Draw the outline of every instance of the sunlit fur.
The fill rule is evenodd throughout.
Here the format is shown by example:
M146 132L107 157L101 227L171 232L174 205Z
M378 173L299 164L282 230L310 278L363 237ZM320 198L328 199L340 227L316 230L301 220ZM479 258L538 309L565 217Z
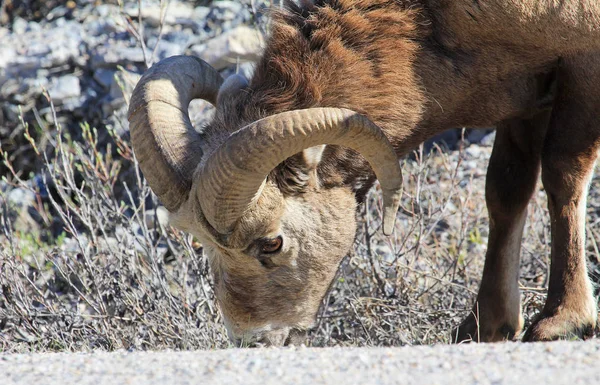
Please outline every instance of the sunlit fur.
M501 0L474 1L458 0L322 0L297 6L288 2L285 10L275 11L265 52L248 87L219 99L216 117L203 131L207 156L234 131L260 118L283 111L320 106L345 107L367 115L384 130L400 157L431 136L448 128L500 126L488 177L487 198L492 225L482 288L474 312L453 335L458 340L473 338L488 342L516 336L523 327L518 292L518 254L526 207L542 166L545 185L549 188L553 225L552 270L547 306L526 337L531 340L552 339L569 332L586 331L596 323L595 304L585 271L581 204L599 141L598 116L600 109L600 60L600 6L597 1ZM189 201L175 216L174 223L203 239L215 279L215 290L231 336L237 341L283 343L289 330L309 328L341 259L353 246L356 206L375 179L367 163L354 152L335 146L327 146L316 168L301 153L285 161L272 172L258 204L245 213L230 236L211 233L201 215ZM284 250L262 265L255 250L257 240L279 235L284 238Z

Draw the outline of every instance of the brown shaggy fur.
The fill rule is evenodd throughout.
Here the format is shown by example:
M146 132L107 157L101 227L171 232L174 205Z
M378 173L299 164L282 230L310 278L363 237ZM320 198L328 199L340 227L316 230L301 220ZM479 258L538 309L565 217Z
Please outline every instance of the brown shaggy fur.
M204 130L208 148L216 148L232 132L260 118L284 111L314 107L345 107L366 115L383 129L400 157L434 134L453 127L498 126L498 135L490 165L486 193L490 216L490 237L483 279L475 311L454 333L456 340L478 339L492 341L518 336L522 326L518 286L519 253L526 208L541 169L549 195L552 224L552 268L547 306L525 336L527 340L549 340L572 332L585 337L596 324L596 306L586 274L583 244L585 196L600 140L600 3L595 0L569 1L543 0L319 0L295 5L288 1L285 10L274 12L271 36L250 85L220 104L214 121ZM264 323L282 329L308 326L343 254L350 247L354 224L340 210L352 210L375 179L367 163L355 152L336 146L327 146L315 174L299 154L285 161L271 173L267 190L286 203L274 211L258 207L241 220L233 237L241 247L250 247L259 235L276 234L278 226L288 227L300 249L298 274L283 256L275 258L272 265L281 267L278 273L270 272L232 248L232 243L215 247L222 256L214 264L219 299L237 337L256 332ZM326 234L314 241L312 232Z

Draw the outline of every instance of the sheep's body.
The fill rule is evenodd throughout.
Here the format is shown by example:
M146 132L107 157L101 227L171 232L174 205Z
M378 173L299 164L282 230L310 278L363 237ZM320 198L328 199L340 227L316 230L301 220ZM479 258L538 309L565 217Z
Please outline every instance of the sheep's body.
M199 175L191 183L191 195L233 175L256 174L255 181L223 200L215 193L198 193L197 198L172 205L176 224L204 239L212 264L217 294L233 338L282 343L291 329L303 329L311 325L320 302L344 253L353 245L355 206L376 178L365 159L375 160L367 148L335 141L311 142L284 156L277 147L276 123L263 134L255 122L266 116L277 120L286 111L327 107L344 108L363 114L379 126L399 157L438 132L455 127L499 126L488 173L486 195L490 216L490 234L485 269L476 309L455 332L457 341L475 337L488 342L515 337L522 328L518 283L520 243L528 204L541 168L544 185L549 195L552 224L552 266L547 304L524 337L529 340L549 340L571 332L587 337L596 323L596 306L586 272L584 252L585 195L600 141L600 3L595 1L517 0L333 0L287 6L287 10L276 13L265 52L249 85L233 82L220 90L215 119L205 130L200 144L205 155L201 162L203 173L213 159L233 150L232 138L246 133L256 142L271 142L269 151L248 156L247 162L258 156L276 156L268 178L251 167L237 166L234 158L210 177ZM217 222L219 208L237 213L236 221ZM277 236L285 246L275 252L264 252L265 239L277 245ZM241 209L230 209L238 195L243 196ZM164 185L151 181L154 189L164 190ZM336 144L300 150L320 143ZM332 118L326 118L313 127L321 127ZM319 128L299 131L300 137ZM159 194L163 200L172 200L167 193ZM227 188L219 187L210 191L228 192ZM154 172L140 161L147 174ZM347 148L356 148L364 157Z

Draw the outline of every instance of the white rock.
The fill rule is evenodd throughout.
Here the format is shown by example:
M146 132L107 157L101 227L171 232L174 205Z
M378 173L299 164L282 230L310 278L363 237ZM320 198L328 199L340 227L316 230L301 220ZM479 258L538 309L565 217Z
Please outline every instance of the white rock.
M58 78L53 79L52 83L49 88L48 91L53 101L56 105L63 104L67 99L72 98L78 98L81 94L81 89L79 80L76 76L72 75L65 75Z
M19 208L32 206L35 202L35 194L30 190L23 188L13 188L8 194L8 202L16 207L20 207Z
M264 47L264 39L262 34L259 30L251 28L247 26L240 26L230 31L226 32L202 45L196 45L191 48L193 54L206 61L218 70L233 66L240 62L254 62L259 59Z
M207 17L210 12L210 8L208 7L200 6L195 8L193 14L193 18L197 20L203 20Z
M92 53L91 64L92 68L111 67L116 67L117 65L131 63L144 63L144 55L142 49L139 47L132 47L124 46L124 42L114 42L98 46L93 54Z
M144 214L144 218L147 228L151 229L155 228L155 225L158 224L162 226L167 226L169 221L169 213L167 209L163 206L159 206L154 210L146 210Z
M113 251L120 250L121 246L120 242L115 238L113 237L102 237L98 239L99 245L99 246L102 250Z
M13 22L13 24L12 28L14 33L18 35L20 34L24 34L27 30L28 22L22 18L18 17L16 17Z
M156 62L172 56L178 55L182 55L185 50L185 46L175 43L162 40L158 43L158 47L156 49L156 53L155 60Z
M90 242L88 238L85 234L79 234L74 238L66 237L60 247L60 249L68 253L87 251Z
M489 134L488 129L474 129L469 132L469 133L467 138L470 143L480 143L483 138Z
M95 5L94 9L102 19L106 19L109 17L115 17L119 15L120 14L120 10L118 6L110 4L100 4L96 6Z
M238 69L238 73L243 76L247 79L251 79L255 71L256 64L253 62L244 62L246 63L241 63Z
M196 99L191 101L188 109L190 118L193 125L197 132L201 132L204 126L210 122L214 118L215 109L210 103L200 99Z
M9 64L15 61L17 54L17 53L14 47L7 45L1 45L0 48L0 69L7 67Z
M244 12L244 8L241 2L237 1L224 0L212 3L209 14L216 20L218 20L221 22L234 20L240 17Z
M481 156L482 152L482 150L480 146L474 144L467 147L467 148L465 152L471 158L477 159Z
M131 94L135 86L141 78L141 75L133 72L127 71L116 71L115 76L119 81L113 81L110 86L110 90L109 94L112 99L115 100L123 99L126 95L128 98Z
M194 9L191 5L187 3L171 2L167 8L161 10L160 4L154 5L146 5L142 4L142 10L141 15L144 21L153 27L159 27L161 23L161 17L166 25L171 25L179 23L183 19L188 20L194 13ZM130 7L125 7L125 12L131 17L137 19L139 14L138 10L137 3L132 3Z
M481 145L484 146L492 146L494 142L496 134L496 131L493 131L493 132L484 137L480 142Z

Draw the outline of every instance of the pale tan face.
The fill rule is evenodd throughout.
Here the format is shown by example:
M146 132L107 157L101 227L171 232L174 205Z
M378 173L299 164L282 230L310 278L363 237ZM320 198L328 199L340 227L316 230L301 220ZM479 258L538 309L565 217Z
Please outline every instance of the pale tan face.
M197 234L205 241L205 250L209 257L214 278L216 295L225 319L230 339L239 346L257 342L269 345L284 345L289 333L308 329L313 325L320 305L342 259L352 247L356 228L355 217L356 205L354 196L349 189L341 188L312 191L293 197L283 197L277 188L268 184L255 208L249 211L240 221L225 245L207 239L206 234Z

